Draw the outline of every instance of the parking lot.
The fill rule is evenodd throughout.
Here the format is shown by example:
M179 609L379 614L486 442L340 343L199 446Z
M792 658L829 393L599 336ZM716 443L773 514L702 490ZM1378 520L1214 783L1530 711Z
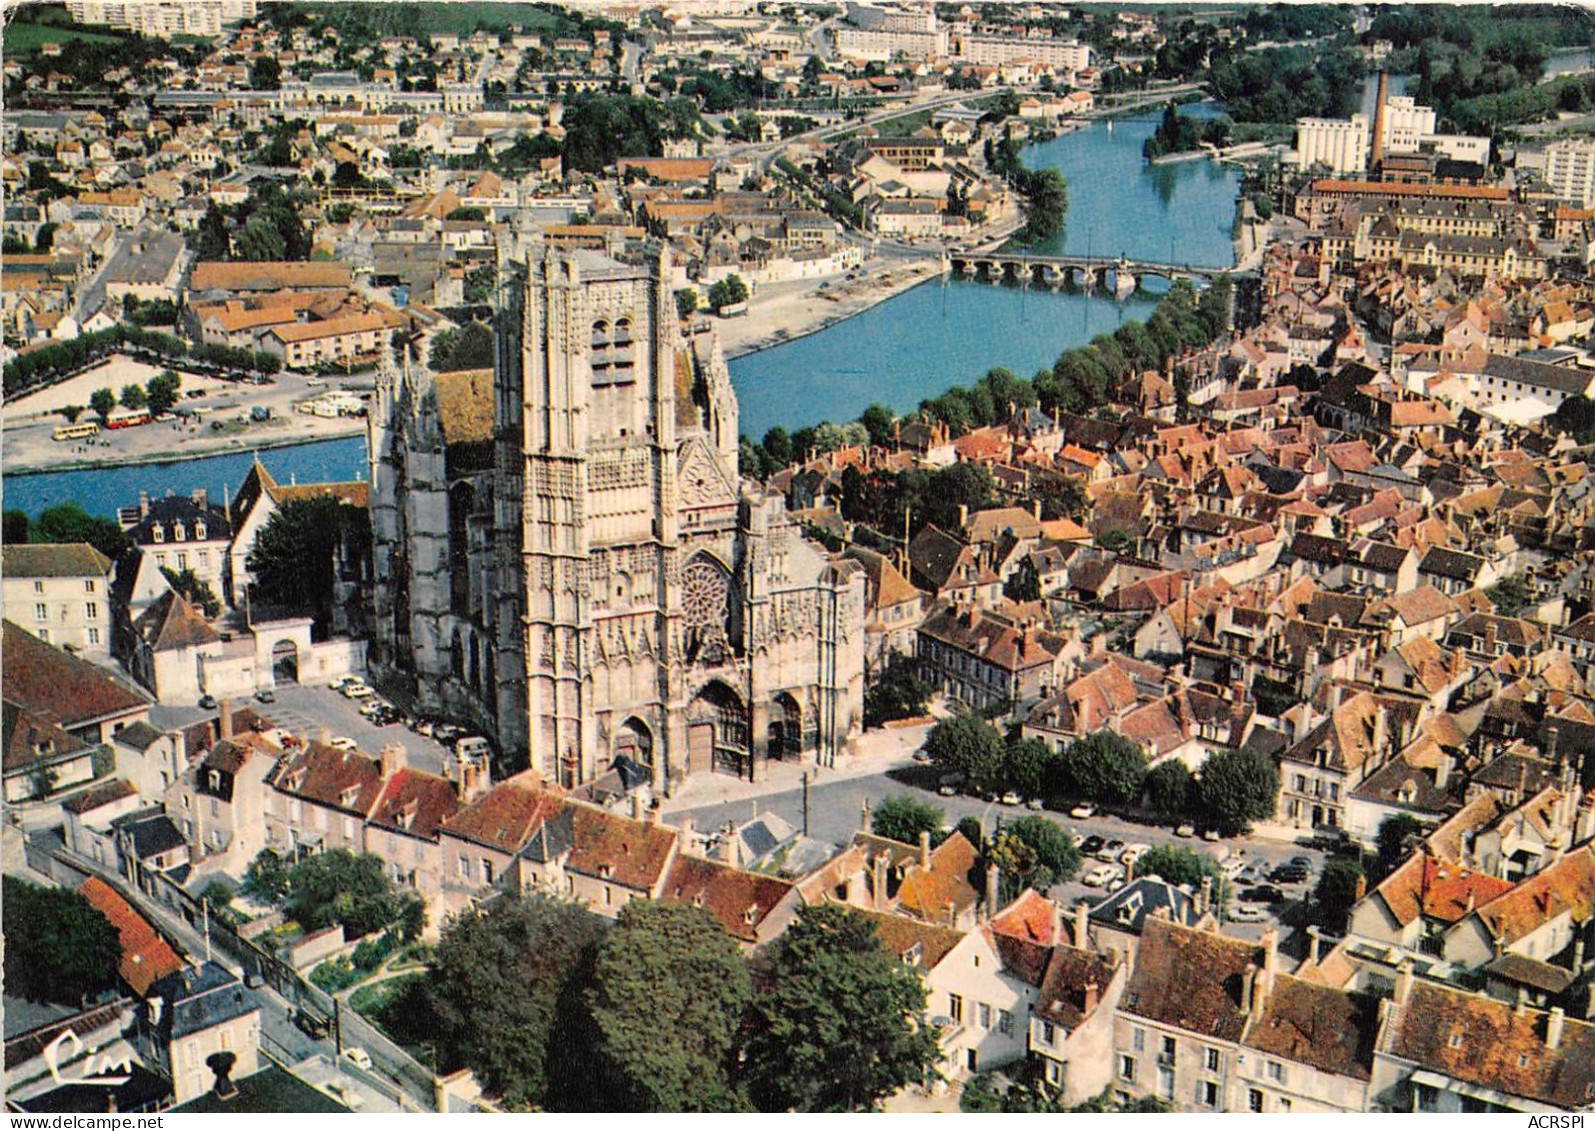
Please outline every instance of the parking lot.
M324 685L278 682L275 703L253 702L251 706L291 733L317 741L324 737L347 737L354 741L360 751L375 756L386 743L401 743L406 749L408 763L416 768L440 774L446 750L444 746L397 723L382 727L375 726L360 714L361 701L349 699Z

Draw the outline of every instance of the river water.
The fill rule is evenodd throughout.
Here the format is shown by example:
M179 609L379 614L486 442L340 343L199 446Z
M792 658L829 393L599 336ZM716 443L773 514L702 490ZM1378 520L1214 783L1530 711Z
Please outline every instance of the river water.
M962 280L930 281L824 330L729 362L739 401L741 432L759 438L776 423L791 429L820 422L852 420L873 401L905 413L954 384L968 384L996 365L1026 377L1051 364L1061 352L1150 312L1157 298L1143 291L1121 303L1106 295L1008 287ZM1201 159L1149 167L1141 157L1142 142L1156 129L1159 112L1090 125L1023 151L1030 168L1057 167L1068 180L1069 204L1065 232L1036 251L1140 258L1212 266L1233 264L1231 234L1240 170ZM214 498L237 488L250 464L250 453L231 453L175 463L5 476L3 505L32 513L71 500L93 513L109 515L137 501L138 491L188 493L203 486ZM281 482L364 479L366 470L364 438L350 438L262 451L262 462ZM1218 111L1208 103L1183 108L1182 113L1208 118Z

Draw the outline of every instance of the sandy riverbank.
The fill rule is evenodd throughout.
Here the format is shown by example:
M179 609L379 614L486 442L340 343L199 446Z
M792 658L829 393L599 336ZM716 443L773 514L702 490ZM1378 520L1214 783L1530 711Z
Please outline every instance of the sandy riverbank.
M865 311L875 305L941 274L938 255L929 254L922 260L876 259L866 262L858 280L806 280L764 285L750 302L747 316L714 320L712 324L727 358L745 355L814 333Z

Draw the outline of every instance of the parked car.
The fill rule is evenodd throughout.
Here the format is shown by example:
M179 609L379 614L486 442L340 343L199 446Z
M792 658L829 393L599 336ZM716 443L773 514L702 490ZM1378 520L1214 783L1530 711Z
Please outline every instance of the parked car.
M345 675L336 677L329 681L328 686L329 690L341 691L344 686L351 683L360 682L358 677L351 675Z
M1285 893L1277 887L1270 885L1259 885L1248 889L1240 893L1239 900L1248 903L1261 903L1272 904L1284 902L1286 898Z
M1078 845L1083 856L1094 857L1102 850L1105 844L1105 839L1098 835L1089 835Z
M328 742L327 745L333 748L345 751L353 751L357 749L357 743L352 739L345 736L339 736L331 738Z
M1278 866L1269 873L1268 879L1273 883L1280 884L1305 884L1311 876L1308 869L1287 864Z
M358 681L344 685L340 692L346 697L352 699L360 699L369 697L376 694L375 690L363 682Z
M1025 808L1032 811L1041 811L1044 807L1044 803L1041 798L1033 797L1025 800Z
M1175 831L1175 836L1186 838L1191 837L1195 835L1195 829L1193 824L1185 823L1178 826Z
M319 1039L325 1039L330 1033L331 1027L330 1020L319 1014L305 1008L301 1008L294 1013L293 1020L295 1026L312 1038Z
M1102 864L1088 871L1082 878L1082 882L1088 886L1095 887L1105 887L1116 879L1122 879L1124 872L1119 866L1112 864Z
M956 796L960 791L966 778L961 774L950 774L942 777L938 784L938 792L941 796L948 797Z
M1125 846L1124 841L1114 838L1110 838L1104 844L1102 848L1097 854L1097 858L1106 862L1115 862Z
M1219 833L1214 829L1208 829L1203 831L1202 838L1205 842L1213 843L1220 840Z
M1254 863L1247 866L1233 878L1235 883L1248 886L1262 883L1266 878L1266 871L1261 865Z
M1228 917L1235 922L1260 922L1266 920L1268 913L1258 904L1240 903L1231 909Z
M198 706L203 709L209 710L218 708L218 702L215 697L207 693L202 695L198 701Z
M1220 869L1221 873L1227 878L1233 880L1248 867L1248 863L1243 857L1233 856L1221 862Z
M928 752L922 748L914 751L912 755L912 760L917 763L923 764L931 762L931 758Z
M275 703L277 699L274 689L270 688L262 688L255 693L255 699L262 703Z
M1132 866L1140 857L1150 850L1150 845L1142 843L1133 843L1124 848L1119 857L1119 862L1128 867Z
M1014 790L1009 790L1002 794L1000 800L1002 804L1009 806L1018 806L1022 804L1024 799L1022 794Z
M372 1071L372 1060L368 1053L360 1046L344 1048L343 1055L350 1063L363 1070Z
M1079 819L1087 819L1095 815L1095 810L1093 806L1088 804L1082 804L1071 809L1069 815L1074 818Z

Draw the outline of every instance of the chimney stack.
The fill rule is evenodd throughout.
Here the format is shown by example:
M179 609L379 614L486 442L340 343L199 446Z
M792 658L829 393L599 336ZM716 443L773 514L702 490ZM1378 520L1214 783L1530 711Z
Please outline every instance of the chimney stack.
M1320 959L1321 935L1320 928L1315 923L1306 928L1310 943L1309 962L1316 967Z
M919 837L919 862L921 867L928 870L931 865L931 833L927 830L921 830Z
M139 495L139 513L141 518L148 516L150 508L150 502L148 492L140 490Z
M395 742L385 744L381 749L379 755L380 773L384 779L388 778L407 767L407 750L402 744Z
M682 854L688 854L691 849L695 848L693 833L694 829L694 821L690 814L684 814L679 818L677 827L678 831L678 851Z
M1090 950L1089 927L1089 919L1090 905L1082 900L1074 907L1074 934L1073 945L1077 948L1083 950Z
M1244 1015L1249 1016L1252 1012L1255 983L1258 972L1256 965L1249 965L1242 975L1240 1011Z
M1393 994L1394 1001L1399 1005L1405 1005L1409 998L1414 982L1414 975L1411 960L1403 960L1399 968L1395 982Z
M1260 942L1264 952L1263 970L1271 974L1277 969L1277 962L1278 930L1271 925L1262 932Z
M721 836L717 848L717 856L722 863L735 867L738 863L737 858L737 835L735 825L728 821L721 832Z
M191 495L191 499L195 506L201 510L207 509L208 499L208 493L206 488L201 487L195 489Z
M1054 900L1048 899L1049 915L1049 941L1051 945L1061 945L1064 941L1062 922L1062 911L1060 905Z
M659 824L660 814L660 803L658 798L653 798L645 808L643 814L643 819L645 824L650 827L655 827Z
M642 798L640 793L633 792L630 797L630 815L632 820L639 821L642 819Z
M1549 1012L1547 1020L1545 1042L1547 1049L1554 1051L1558 1049L1562 1040L1566 1015L1561 1007L1552 1007Z
M988 865L986 872L985 894L986 910L986 916L989 920L997 913L1000 885L1000 868L994 863Z
M1377 97L1372 132L1369 166L1370 174L1376 173L1382 165L1383 153L1383 136L1387 112L1388 79L1386 71L1382 70L1378 74Z
M872 858L873 880L873 899L874 909L878 911L885 911L887 902L887 861L884 853L878 853Z
M222 698L218 705L219 712L218 719L218 736L223 739L230 739L233 734L232 704L229 698Z
M1100 986L1094 979L1087 982L1085 988L1083 1013L1088 1016L1094 1011L1100 1000Z

